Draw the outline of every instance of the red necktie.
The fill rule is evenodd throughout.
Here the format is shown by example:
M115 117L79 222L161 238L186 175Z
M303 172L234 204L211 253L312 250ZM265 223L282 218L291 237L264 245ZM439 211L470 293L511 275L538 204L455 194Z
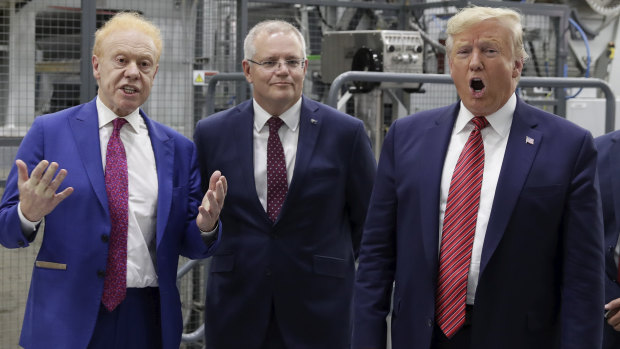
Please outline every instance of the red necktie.
M449 339L461 328L465 321L467 282L480 198L480 191L484 167L484 147L480 130L487 126L488 122L485 117L476 117L472 119L474 127L459 157L451 180L443 224L440 252L439 275L437 291L436 313L437 323Z
M120 137L120 129L128 121L123 118L117 118L113 121L114 129L107 145L105 179L111 222L111 229L102 301L105 307L110 311L114 310L123 300L126 295L126 279L128 216L128 177L126 156L124 147Z
M283 125L283 121L278 117L271 117L267 122L269 129L269 133L267 149L267 212L270 219L275 222L279 214L287 193L288 188L287 179L286 165L283 147L278 134L279 128Z

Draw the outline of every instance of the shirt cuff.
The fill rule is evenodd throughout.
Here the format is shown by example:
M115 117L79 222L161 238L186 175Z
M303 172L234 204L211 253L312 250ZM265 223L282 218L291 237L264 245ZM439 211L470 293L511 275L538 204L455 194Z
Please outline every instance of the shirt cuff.
M23 214L21 208L21 201L18 205L17 209L19 218L21 223L21 228L24 235L28 238L30 238L35 231L37 230L37 226L41 223L42 219L36 222L29 221Z
M201 237L206 246L209 246L214 243L217 239L219 227L219 220L213 230L207 232L200 230L201 234Z

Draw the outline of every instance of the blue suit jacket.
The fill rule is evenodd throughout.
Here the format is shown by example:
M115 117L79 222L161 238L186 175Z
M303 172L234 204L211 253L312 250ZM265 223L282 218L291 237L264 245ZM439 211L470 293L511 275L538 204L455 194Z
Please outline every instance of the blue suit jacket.
M251 100L200 121L196 127L195 138L203 177L217 167L226 176L229 186L225 205L220 217L223 223L224 237L217 253L213 256L207 288L206 331L208 348L259 348L265 338L273 305L276 319L287 346L291 348L349 348L351 331L351 309L355 262L376 167L370 143L361 121L322 104L303 98L301 109L299 135L295 166L288 193L279 217L275 223L270 221L257 196L254 178L253 153L253 128L254 114Z
M602 227L599 195L596 183L596 153L590 133L562 119L532 107L518 100L499 178L481 256L480 274L473 315L472 348L600 348L602 331L603 287ZM421 113L395 121L384 142L362 242L355 294L353 348L386 348L386 317L390 309L390 294L394 292L392 320L392 344L394 349L429 349L434 325L439 241L439 194L443 163L460 103ZM526 137L533 139L533 145L526 141Z
M42 159L58 162L61 168L67 169L68 174L59 191L71 185L75 191L45 217L45 231L37 261L66 264L66 271L34 266L20 342L24 348L86 348L92 335L100 305L108 247L101 237L110 233L110 222L100 148L97 111L94 100L88 103L37 118L20 145L16 156L27 164L30 172ZM201 238L195 220L202 196L195 147L190 140L173 130L150 119L141 111L149 131L156 162L158 181L157 221L156 225L157 261L156 267L161 298L162 340L165 348L178 348L182 331L181 305L176 280L179 253L191 258L206 258L217 246L217 242L208 250ZM9 248L26 247L30 244L23 236L17 211L19 196L17 185L17 170L14 165L8 178L0 209L0 243Z
M595 139L595 143L598 150L598 164L603 212L605 239L605 303L620 297L620 285L617 280L618 269L614 260L614 252L619 235L620 227L620 131L615 131ZM620 332L615 331L605 320L604 344L603 348L608 349L617 348L620 344Z

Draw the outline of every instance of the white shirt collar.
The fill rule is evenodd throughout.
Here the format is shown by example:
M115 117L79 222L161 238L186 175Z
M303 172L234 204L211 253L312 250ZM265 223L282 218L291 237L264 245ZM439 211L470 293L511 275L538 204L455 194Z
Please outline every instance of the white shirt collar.
M302 97L296 103L283 113L279 116L284 122L290 130L295 131L299 125ZM267 112L253 99L254 117L254 128L258 133L264 127L268 120L272 116Z
M496 112L485 116L489 122L490 126L502 137L507 137L510 131L513 116L516 106L517 99L515 93L513 93L507 102ZM464 105L461 100L461 108L454 127L454 132L457 133L464 131L469 122L474 116Z
M98 95L96 99L96 104L98 115L99 129L110 123L115 119L119 117L100 100ZM138 108L128 115L124 117L131 126L131 130L136 133L138 132L140 123L143 121L139 113L139 108Z

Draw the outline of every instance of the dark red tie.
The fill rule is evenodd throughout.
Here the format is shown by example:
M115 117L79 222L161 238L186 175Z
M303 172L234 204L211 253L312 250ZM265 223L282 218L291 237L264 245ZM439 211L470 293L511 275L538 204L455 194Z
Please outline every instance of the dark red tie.
M270 219L275 222L279 214L286 196L288 188L286 166L285 158L282 144L278 132L279 128L283 125L283 121L278 117L271 117L267 122L269 129L269 133L267 149L267 212Z
M127 161L124 146L120 138L120 130L127 121L123 118L117 118L113 121L114 129L107 145L105 179L111 222L111 231L109 241L109 246L103 291L102 302L109 311L113 310L122 302L126 295L127 240L128 224L128 180Z
M474 127L459 157L451 180L443 224L440 252L439 275L437 290L436 315L437 323L449 339L461 328L465 321L467 282L480 198L480 192L484 167L484 146L480 130L487 126L488 122L485 117L476 117L472 119Z

